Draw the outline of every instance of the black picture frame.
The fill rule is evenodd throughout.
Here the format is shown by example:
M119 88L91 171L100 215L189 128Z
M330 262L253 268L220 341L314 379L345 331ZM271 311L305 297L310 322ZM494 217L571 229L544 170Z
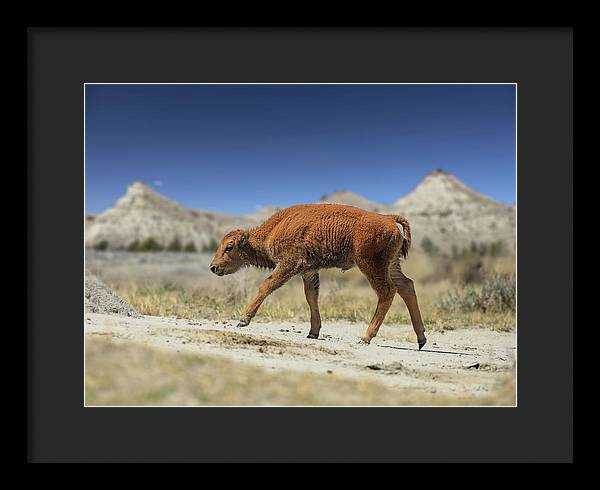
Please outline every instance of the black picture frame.
M391 29L265 29L127 29L29 28L28 33L28 191L27 460L34 462L484 462L572 462L573 442L573 30L568 28L538 29ZM518 408L83 408L83 232L84 228L83 93L85 82L512 82L518 83Z

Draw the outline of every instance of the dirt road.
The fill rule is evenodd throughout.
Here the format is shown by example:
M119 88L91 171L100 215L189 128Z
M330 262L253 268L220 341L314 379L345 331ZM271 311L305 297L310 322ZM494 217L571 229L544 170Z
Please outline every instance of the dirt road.
M516 339L515 333L497 332L478 328L427 332L428 344L419 352L410 326L383 326L378 337L369 346L357 342L365 327L361 324L345 322L328 322L322 327L320 340L306 339L308 326L300 322L254 322L247 327L237 329L235 322L194 321L157 317L129 318L121 316L87 313L85 317L85 334L91 337L99 335L169 351L211 355L267 370L330 374L353 380L370 380L397 389L464 397L490 396L515 369Z

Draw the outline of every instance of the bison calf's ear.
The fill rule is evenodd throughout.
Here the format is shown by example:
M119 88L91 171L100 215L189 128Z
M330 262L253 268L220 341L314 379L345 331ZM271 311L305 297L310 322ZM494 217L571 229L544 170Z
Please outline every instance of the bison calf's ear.
M246 244L249 238L249 234L246 232L245 232L241 235L240 240L239 244L242 245L242 246Z

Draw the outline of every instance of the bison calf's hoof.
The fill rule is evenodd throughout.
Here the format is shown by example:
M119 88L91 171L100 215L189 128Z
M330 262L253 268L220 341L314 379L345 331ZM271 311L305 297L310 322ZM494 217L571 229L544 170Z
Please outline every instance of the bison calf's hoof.
M361 337L358 343L361 344L370 344L371 340L370 338L366 337Z
M419 349L420 351L424 345L425 345L427 341L426 337L422 337L424 338L418 339L418 343Z
M242 317L237 325L238 328L247 326L250 324L251 318L249 317Z
M317 334L311 333L310 332L307 336L307 338L312 339L318 339L319 335L317 332Z

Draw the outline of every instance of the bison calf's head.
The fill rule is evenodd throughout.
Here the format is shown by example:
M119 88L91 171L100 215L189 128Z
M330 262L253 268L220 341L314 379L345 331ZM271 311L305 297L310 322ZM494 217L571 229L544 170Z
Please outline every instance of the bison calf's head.
M242 249L246 244L249 237L248 233L241 230L236 230L226 234L220 244L210 265L210 270L214 273L219 276L235 273L245 264L242 256Z

